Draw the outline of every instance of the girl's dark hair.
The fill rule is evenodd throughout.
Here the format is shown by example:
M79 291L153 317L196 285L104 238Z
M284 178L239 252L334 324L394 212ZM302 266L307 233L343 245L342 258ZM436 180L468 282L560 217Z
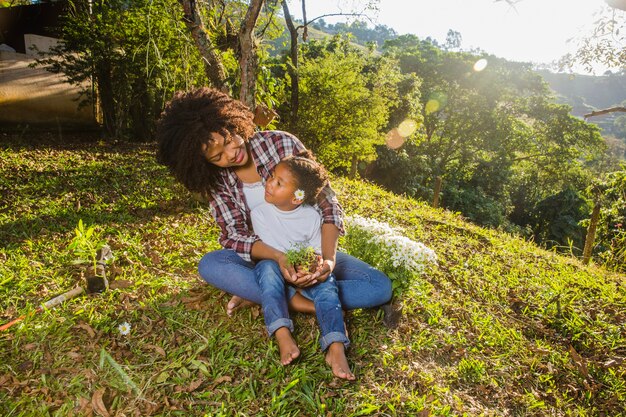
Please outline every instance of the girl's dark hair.
M247 141L254 133L253 115L243 103L218 90L204 87L189 92L179 91L167 104L157 123L156 137L158 144L157 158L160 163L168 167L173 176L190 191L199 193L209 198L216 185L220 168L208 162L202 152L202 145L206 143L210 145L212 140L210 133L215 132L228 138L232 134L237 134Z
M324 167L316 161L312 153L308 150L304 150L297 154L289 156L281 160L278 164L284 164L293 174L297 183L298 188L304 191L305 197L302 203L311 205L315 204L320 193L323 188L328 182L328 174Z

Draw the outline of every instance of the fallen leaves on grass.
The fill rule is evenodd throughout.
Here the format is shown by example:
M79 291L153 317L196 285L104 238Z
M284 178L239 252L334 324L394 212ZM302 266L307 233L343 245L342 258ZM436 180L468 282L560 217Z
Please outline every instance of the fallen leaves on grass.
M105 405L103 397L105 393L105 389L96 390L92 396L91 403L92 407L95 412L103 417L109 417L110 415Z

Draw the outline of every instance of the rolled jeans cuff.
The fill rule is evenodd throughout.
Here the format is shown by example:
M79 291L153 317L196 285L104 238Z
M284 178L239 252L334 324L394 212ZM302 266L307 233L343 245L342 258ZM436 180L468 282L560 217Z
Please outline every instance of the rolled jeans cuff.
M343 343L345 348L349 347L350 342L345 333L339 332L332 332L320 337L320 343L322 351L326 351L327 349L332 343L339 342Z
M278 329L282 327L287 327L293 334L294 328L293 323L291 319L283 318L279 318L271 323L271 324L266 326L267 331L269 336L271 337Z

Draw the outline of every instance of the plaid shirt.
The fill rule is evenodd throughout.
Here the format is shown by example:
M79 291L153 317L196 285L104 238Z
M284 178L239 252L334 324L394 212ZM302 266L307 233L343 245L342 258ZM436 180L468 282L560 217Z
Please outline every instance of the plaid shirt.
M224 248L232 249L238 253L244 260L251 261L251 252L253 244L261 239L254 232L252 228L249 209L245 200L243 189L243 184L232 169L223 169L216 188L212 193L211 212L221 230L219 242ZM274 167L284 158L305 149L299 139L289 133L281 131L262 131L256 133L249 141L249 148L258 173L265 183ZM321 192L323 198L314 206L320 213L324 222L336 225L342 235L344 234L343 219L343 210L336 197L331 187L327 184Z

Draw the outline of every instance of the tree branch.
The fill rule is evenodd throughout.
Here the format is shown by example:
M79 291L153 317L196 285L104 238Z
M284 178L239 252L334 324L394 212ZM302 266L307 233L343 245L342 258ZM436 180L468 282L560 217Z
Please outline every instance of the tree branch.
M594 111L590 113L584 115L584 119L586 120L587 118L606 114L616 112L626 112L626 107L625 107L617 106L619 107L615 107Z
M297 30L307 27L312 23L316 21L317 20L327 17L342 16L356 16L360 17L363 16L369 20L371 22L372 20L364 13L334 13L330 14L326 14L318 16L310 20L305 22L305 24L297 26L296 29Z

